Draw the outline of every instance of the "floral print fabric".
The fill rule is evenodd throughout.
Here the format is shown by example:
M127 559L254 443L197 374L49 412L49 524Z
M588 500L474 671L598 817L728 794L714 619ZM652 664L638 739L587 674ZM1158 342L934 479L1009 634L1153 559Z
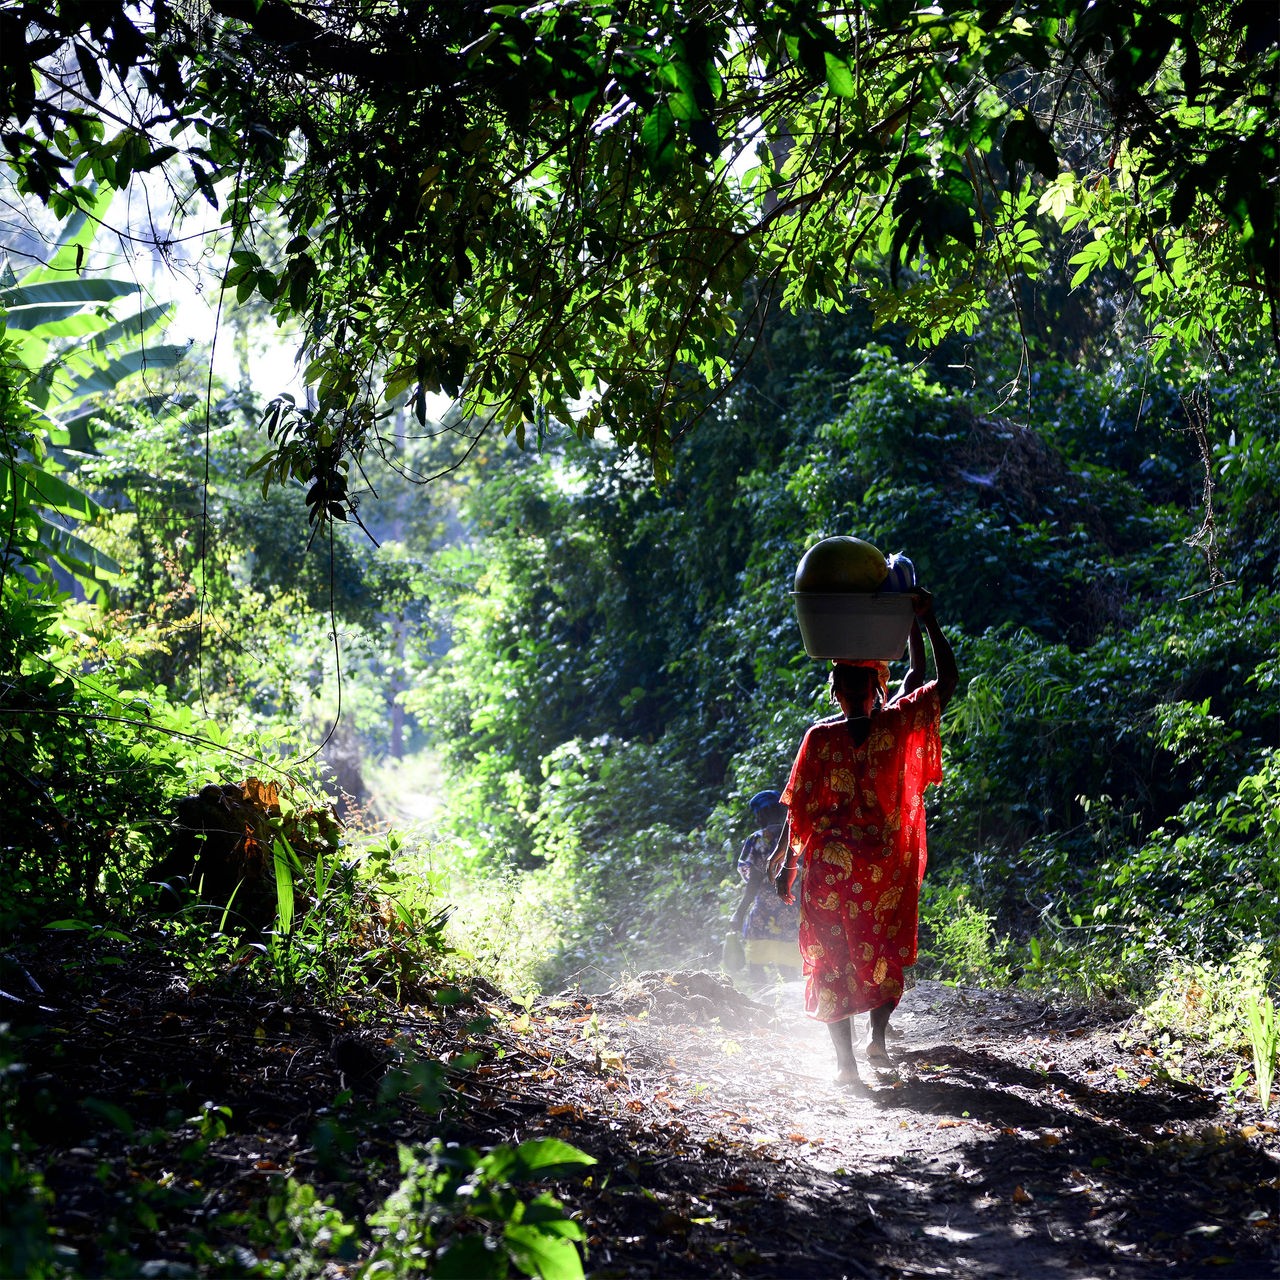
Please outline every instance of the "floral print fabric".
M940 704L935 684L931 682L873 715L867 739L858 746L844 720L820 722L807 731L782 798L791 815L791 847L803 861L799 936L806 978L806 1011L817 1020L831 1023L899 999L903 990L903 969L916 961L918 901L926 860L924 789L941 780Z
M771 882L766 882L757 895L744 921L742 932L747 963L780 964L798 967L801 962L798 946L799 905L784 903L777 895ZM765 876L767 865L781 830L781 826L763 828L747 838L740 851L737 867L743 880Z

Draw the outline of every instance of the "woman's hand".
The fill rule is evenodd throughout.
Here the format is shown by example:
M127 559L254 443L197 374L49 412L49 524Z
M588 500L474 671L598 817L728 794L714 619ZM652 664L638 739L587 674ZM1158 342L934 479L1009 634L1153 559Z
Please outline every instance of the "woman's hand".
M795 900L792 890L797 874L797 863L788 861L781 868L775 878L774 883L778 897L785 903L789 905L793 904Z
M909 593L912 599L914 611L918 618L924 618L933 612L933 598L931 592L921 587L916 587Z

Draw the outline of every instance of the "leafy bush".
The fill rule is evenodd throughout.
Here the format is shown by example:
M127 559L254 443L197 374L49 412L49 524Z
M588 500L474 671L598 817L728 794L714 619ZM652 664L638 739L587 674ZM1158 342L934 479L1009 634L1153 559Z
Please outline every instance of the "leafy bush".
M1246 1006L1267 993L1273 966L1274 951L1255 942L1245 945L1218 962L1193 961L1176 954L1167 956L1151 994L1140 1012L1147 1036L1200 1042L1213 1052L1237 1054L1248 1051L1250 1039Z
M176 913L163 917L157 926L164 945L182 957L193 981L256 981L278 987L291 998L336 1003L352 991L375 991L400 1003L420 997L426 983L438 976L443 957L452 952L445 935L452 908L438 897L394 831L358 850L336 845L329 830L304 842L282 834L301 825L287 814L270 817L261 836L266 845L263 855L271 875L272 916L262 928L244 921L239 903L246 886L236 885L230 904L208 903L201 894Z
M327 1275L335 1263L356 1278L430 1276L501 1280L513 1271L542 1280L580 1280L584 1273L579 1249L586 1235L557 1198L545 1190L526 1196L525 1187L574 1174L596 1163L593 1157L558 1139L546 1138L481 1151L434 1139L423 1148L400 1147L400 1184L363 1223L352 1222L311 1185L292 1178L280 1181L268 1199L265 1216L252 1223L260 1257L248 1273L274 1280L300 1280Z
M1200 594L1204 564L1186 507L1203 493L1204 473L1178 387L1140 366L1099 376L1041 361L1026 423L974 409L981 396L842 329L811 320L772 331L787 360L690 431L676 451L670 486L655 492L606 443L557 444L541 459L523 460L466 508L476 540L457 561L453 647L415 696L417 709L436 726L453 775L450 829L475 866L555 869L519 902L556 902L541 920L564 944L565 962L658 953L670 884L686 884L688 847L715 848L730 814L756 788L783 783L805 726L828 711L823 668L803 655L788 589L799 555L822 535L854 532L913 556L959 654L962 686L945 720L946 783L930 799L933 873L962 875L996 935L1038 942L1028 972L1065 975L1094 990L1114 982L1119 926L1093 912L1122 890L1116 867L1143 864L1142 848L1182 813L1189 796L1222 798L1275 741L1277 688L1260 678L1280 645L1280 609L1258 579ZM1239 421L1254 458L1270 427L1251 391L1213 419L1219 436ZM1225 500L1230 518L1263 533L1275 523L1270 507L1250 505L1245 490L1267 491L1262 476L1239 472L1245 488ZM728 890L700 882L691 887L690 946ZM1094 948L1097 962L1076 964L1073 953ZM643 841L654 871L635 865ZM638 887L658 895L647 910Z
M396 1277L422 1274L501 1280L513 1265L519 1272L545 1280L579 1280L583 1273L578 1247L586 1235L557 1198L544 1191L524 1200L519 1190L527 1183L553 1178L595 1164L594 1159L567 1143L549 1137L482 1152L436 1141L422 1151L400 1149L401 1182L380 1210L369 1217L374 1244L373 1258L361 1274Z
M926 976L962 985L997 986L1006 984L1010 978L1009 944L996 934L994 914L975 905L966 886L954 876L927 879L922 889L920 908L920 970Z
M1258 765L1244 773L1231 793L1216 799L1193 799L1138 847L1099 865L1092 887L1094 920L1118 930L1124 952L1137 961L1144 955L1174 954L1221 959L1246 944L1273 945L1277 939L1276 922L1280 917L1280 868L1274 856L1280 824L1280 751L1268 750Z

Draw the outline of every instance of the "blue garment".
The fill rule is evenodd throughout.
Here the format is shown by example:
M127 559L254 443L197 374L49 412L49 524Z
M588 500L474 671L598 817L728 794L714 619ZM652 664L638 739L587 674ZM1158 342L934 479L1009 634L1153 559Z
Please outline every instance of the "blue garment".
M742 933L747 962L754 964L779 964L800 966L800 955L798 945L800 893L798 883L794 890L795 902L786 905L777 895L772 885L766 882L755 898L743 924ZM737 868L744 881L759 877L767 879L767 865L781 830L780 826L770 826L757 831L746 839L739 854Z

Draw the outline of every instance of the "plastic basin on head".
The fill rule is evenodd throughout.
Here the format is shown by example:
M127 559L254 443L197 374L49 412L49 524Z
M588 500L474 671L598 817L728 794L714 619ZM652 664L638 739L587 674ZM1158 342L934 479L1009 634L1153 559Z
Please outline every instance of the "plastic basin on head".
M913 602L909 595L892 593L830 593L792 592L805 651L814 659L854 659L894 661L902 657L906 647L914 614Z

